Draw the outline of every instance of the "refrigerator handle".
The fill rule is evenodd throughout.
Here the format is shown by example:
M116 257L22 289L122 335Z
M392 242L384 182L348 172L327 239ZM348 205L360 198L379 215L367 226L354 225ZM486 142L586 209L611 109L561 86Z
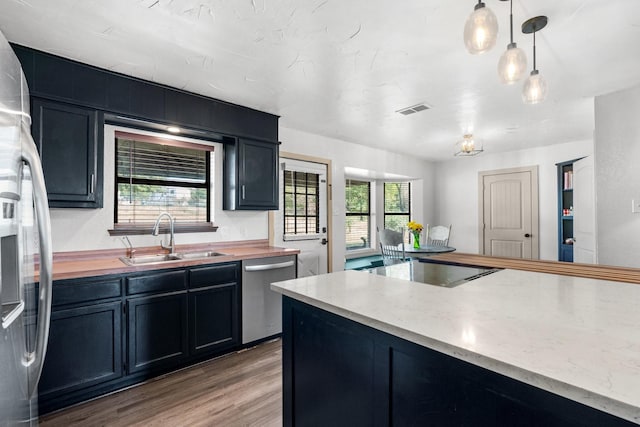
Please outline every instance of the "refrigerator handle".
M52 288L52 254L51 229L48 202L43 172L36 146L30 133L28 126L23 121L22 126L22 151L23 161L29 165L31 172L34 198L35 212L38 226L40 253L38 311L36 329L36 340L33 352L26 353L23 364L29 368L28 391L30 397L36 392L42 369L48 341L51 312Z

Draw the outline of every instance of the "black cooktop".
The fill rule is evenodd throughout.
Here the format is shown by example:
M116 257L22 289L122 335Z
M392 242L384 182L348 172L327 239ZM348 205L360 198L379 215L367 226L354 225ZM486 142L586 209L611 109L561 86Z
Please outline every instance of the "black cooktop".
M420 262L416 261L406 262L393 265L380 267L369 270L369 273L390 277L438 286L451 288L489 274L499 271L499 269L442 264Z

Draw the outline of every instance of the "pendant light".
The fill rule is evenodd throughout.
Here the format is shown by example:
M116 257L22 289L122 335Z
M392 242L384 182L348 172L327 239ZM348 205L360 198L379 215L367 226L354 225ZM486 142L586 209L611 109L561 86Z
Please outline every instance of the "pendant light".
M472 54L480 54L489 50L495 45L498 31L498 22L494 13L480 0L478 0L478 4L474 6L474 10L468 18L465 25L464 32L464 40L467 50Z
M505 84L512 84L521 79L524 74L527 67L527 59L523 50L517 47L517 45L513 39L513 27L512 0L500 0L503 1L510 1L510 44L508 44L507 49L500 58L498 65L498 72L501 82Z
M548 19L546 16L538 16L525 21L522 25L522 32L526 34L533 33L533 69L524 84L522 95L523 102L527 104L534 104L542 102L546 97L548 88L545 80L539 73L536 67L536 47L535 38L536 32L542 29L547 25Z

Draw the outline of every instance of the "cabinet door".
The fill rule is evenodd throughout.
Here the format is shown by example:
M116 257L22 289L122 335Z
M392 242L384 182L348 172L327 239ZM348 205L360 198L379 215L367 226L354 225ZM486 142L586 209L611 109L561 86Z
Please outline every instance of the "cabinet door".
M47 189L50 207L102 208L102 128L98 111L69 105L61 103L32 98L32 132L40 153Z
M239 209L278 210L278 145L274 144L246 139L238 139L238 176L239 192L237 205Z
M48 348L39 387L39 395L44 396L62 394L118 378L122 376L122 332L121 323L122 303L119 301L56 311L52 313Z
M189 315L190 319L189 332L190 355L197 355L211 353L239 344L238 284L233 283L189 291Z
M151 370L155 368L164 368L177 365L187 354L187 292L178 293L132 299L127 300L128 328L128 357L127 370L129 374Z

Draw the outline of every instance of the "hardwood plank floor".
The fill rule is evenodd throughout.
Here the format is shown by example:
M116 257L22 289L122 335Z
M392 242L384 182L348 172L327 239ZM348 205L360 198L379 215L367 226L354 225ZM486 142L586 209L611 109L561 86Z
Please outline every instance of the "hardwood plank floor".
M173 373L147 383L42 417L39 422L42 427L67 426L271 426L282 426L282 357L281 340L277 339L240 352L235 353Z

